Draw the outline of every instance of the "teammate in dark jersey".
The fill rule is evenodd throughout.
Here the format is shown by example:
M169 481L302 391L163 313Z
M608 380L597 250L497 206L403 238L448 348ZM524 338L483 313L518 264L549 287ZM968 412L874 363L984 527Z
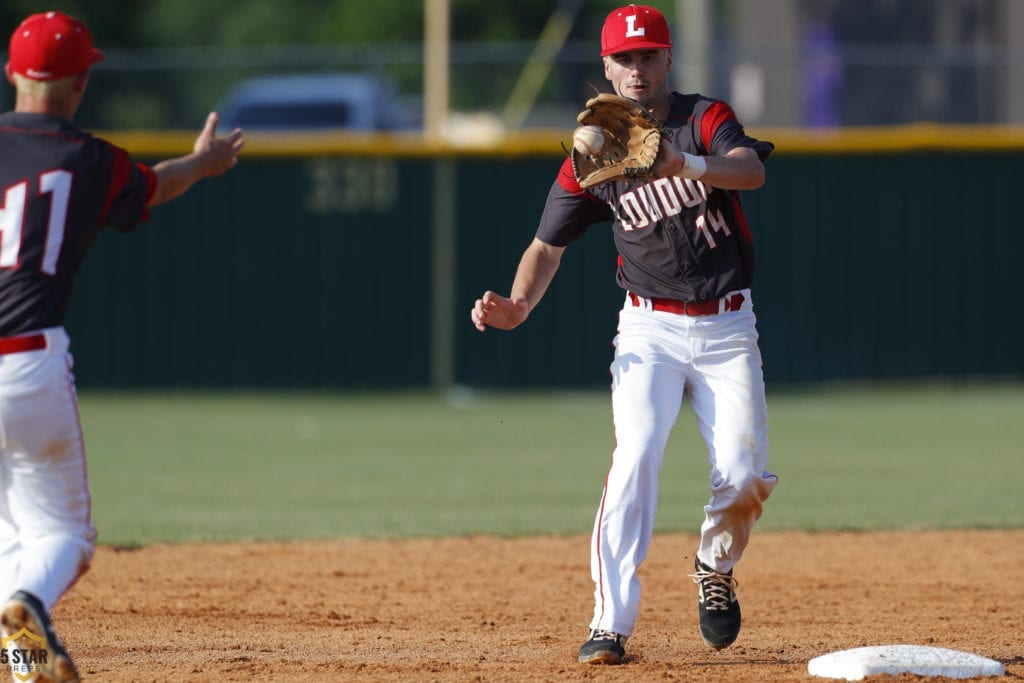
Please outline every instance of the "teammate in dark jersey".
M177 197L202 178L219 175L235 165L244 142L240 130L218 138L216 113L209 116L190 154L148 166L133 161L126 151L78 129L71 121L87 88L91 67L102 59L86 26L60 11L30 15L12 33L4 74L17 91L15 109L0 117L0 442L0 595L9 597L0 614L5 635L14 636L22 629L44 640L42 646L22 633L17 647L47 650L34 659L42 664L39 675L55 681L77 681L77 671L50 623L49 611L88 566L94 551L95 531L91 524L84 449L64 322L76 274L97 234L107 225L128 232L147 217L148 208Z
M615 448L593 529L591 559L595 604L589 636L578 652L580 663L620 664L639 611L640 585L637 572L650 546L658 495L658 474L669 435L686 393L708 450L711 493L695 558L699 628L703 641L718 650L733 643L740 629L740 611L732 575L777 478L767 470L767 408L750 290L755 268L753 238L742 209L739 191L759 188L766 178L763 162L774 146L747 136L730 107L724 101L670 91L671 41L665 17L651 7L631 5L610 12L601 31L604 72L616 94L637 100L655 114L665 129L653 181L618 181L582 190L567 159L551 187L536 235L521 259L509 298L487 291L476 301L470 317L477 328L511 329L521 324L540 301L557 270L564 248L593 224L609 221L619 255L616 278L626 293L611 366Z

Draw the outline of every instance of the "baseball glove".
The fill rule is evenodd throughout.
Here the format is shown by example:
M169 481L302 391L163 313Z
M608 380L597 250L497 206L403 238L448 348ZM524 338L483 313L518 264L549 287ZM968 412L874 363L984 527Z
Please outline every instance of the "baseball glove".
M583 189L621 179L642 180L654 177L653 166L659 150L661 135L661 126L653 114L634 100L603 92L586 102L587 108L578 115L577 120L581 127L591 125L601 127L605 142L600 152L592 156L578 151L574 146L570 152L575 178Z

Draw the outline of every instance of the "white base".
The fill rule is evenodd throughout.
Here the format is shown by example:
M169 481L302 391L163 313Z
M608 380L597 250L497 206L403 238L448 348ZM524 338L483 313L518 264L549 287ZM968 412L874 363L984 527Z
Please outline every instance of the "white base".
M808 673L814 676L837 679L859 680L872 675L909 673L924 676L939 676L958 679L982 676L1000 676L1006 673L1000 662L969 653L941 648L916 645L888 645L859 648L835 652L812 659L808 665Z

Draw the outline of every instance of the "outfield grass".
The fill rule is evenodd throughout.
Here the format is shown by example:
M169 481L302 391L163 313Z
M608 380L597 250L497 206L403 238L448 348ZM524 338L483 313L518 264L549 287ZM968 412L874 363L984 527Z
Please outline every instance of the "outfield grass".
M446 397L423 394L119 394L83 392L80 399L89 457L94 516L101 543L128 545L196 540L427 536L431 535L573 533L589 531L612 449L609 403L606 392L502 394L463 392ZM971 386L937 384L775 392L769 398L772 467L782 481L768 504L759 529L844 529L1024 526L1020 489L1024 478L1024 385ZM664 462L658 530L697 530L707 496L707 461L689 408L684 405Z

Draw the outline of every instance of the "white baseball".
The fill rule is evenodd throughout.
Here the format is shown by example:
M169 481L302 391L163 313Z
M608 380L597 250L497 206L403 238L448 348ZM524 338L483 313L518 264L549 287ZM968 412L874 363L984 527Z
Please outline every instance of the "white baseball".
M574 133L573 138L573 143L574 147L578 152L592 156L600 153L604 143L604 137L600 127L592 125L580 126Z

